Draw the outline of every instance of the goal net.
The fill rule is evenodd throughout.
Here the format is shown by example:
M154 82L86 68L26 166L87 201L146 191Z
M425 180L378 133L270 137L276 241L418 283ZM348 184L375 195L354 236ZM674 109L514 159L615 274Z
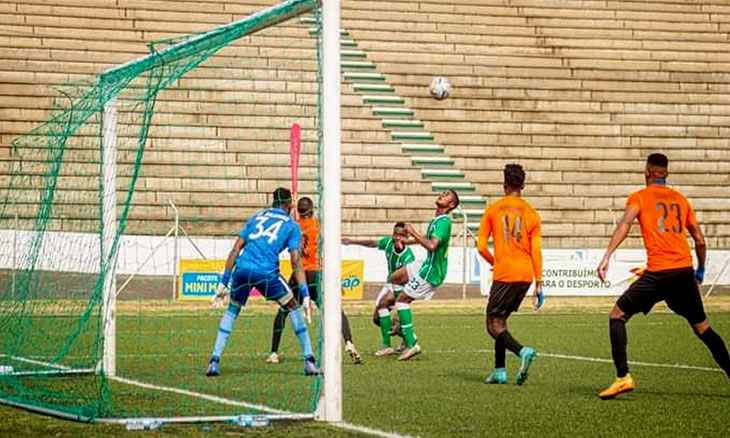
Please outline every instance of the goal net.
M309 196L318 204L320 197L320 69L317 1L290 0L209 31L149 44L149 54L105 71L91 80L60 86L49 120L16 140L0 174L0 393L2 402L63 417L88 421L134 421L150 417L179 421L229 420L241 415L264 415L270 418L312 418L320 394L321 378L305 376L303 358L289 320L281 341L279 366L266 364L277 305L252 296L241 313L221 359L221 377L204 376L224 309L211 309L210 301L225 259L247 218L271 204L271 193L279 186L291 188L290 128L295 123L301 126L300 196ZM321 348L320 311L308 329L317 359Z

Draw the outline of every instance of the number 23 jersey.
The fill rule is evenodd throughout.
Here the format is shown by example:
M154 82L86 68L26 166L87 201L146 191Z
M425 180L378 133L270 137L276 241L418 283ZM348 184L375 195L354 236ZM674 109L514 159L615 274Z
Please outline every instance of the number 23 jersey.
M682 194L662 184L653 184L630 195L626 203L627 207L633 207L639 210L638 218L644 243L647 253L647 270L653 272L690 267L692 267L692 257L686 235L687 225L697 226L697 220L690 204Z

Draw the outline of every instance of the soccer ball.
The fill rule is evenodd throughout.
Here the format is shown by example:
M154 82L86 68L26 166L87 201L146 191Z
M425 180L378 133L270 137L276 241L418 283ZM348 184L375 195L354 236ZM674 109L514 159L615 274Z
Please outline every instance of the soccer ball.
M451 89L451 85L449 81L446 77L438 76L433 78L430 85L429 90L431 96L438 100L442 100L448 97L450 93Z

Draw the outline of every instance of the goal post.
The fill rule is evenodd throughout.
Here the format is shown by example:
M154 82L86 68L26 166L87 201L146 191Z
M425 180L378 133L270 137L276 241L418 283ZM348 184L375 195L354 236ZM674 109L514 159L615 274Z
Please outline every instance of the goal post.
M116 258L117 252L115 248L117 240L117 194L116 190L117 180L117 109L116 100L112 99L103 105L102 128L102 171L103 191L101 212L103 220L100 250L100 271L103 278L102 300L103 352L100 372L110 377L116 376Z
M322 11L322 38L323 56L322 63L323 85L323 156L323 218L328 227L323 239L323 245L324 329L323 362L324 376L324 395L320 409L320 418L328 422L342 422L342 363L340 343L341 313L341 274L340 270L341 248L341 189L340 68L340 0L323 0Z
M0 217L10 217L10 206L20 205L20 219L0 221L0 245L8 238L21 249L16 282L16 260L12 261L12 289L0 290L0 328L11 328L17 337L0 341L0 402L65 418L104 423L127 423L154 417L164 422L226 421L253 414L278 419L342 421L340 226L341 222L339 4L337 0L319 0L289 0L210 31L151 44L151 54L104 71L93 81L70 84L49 121L15 141L8 182L0 186ZM169 272L177 272L178 244L169 247L160 237L158 211L172 205L195 232L185 234L200 255L204 250L212 259L224 258L248 213L267 206L272 187L287 184L279 167L255 168L268 160L252 156L260 143L276 158L280 131L301 118L307 179L301 191L315 197L322 218L323 308L309 331L311 337L323 336L319 357L325 374L318 378L306 377L295 360L295 336L287 339L289 357L278 373L259 373L276 307L252 297L223 357L227 378L205 379L204 370L223 311L210 310L208 302L179 303L169 297ZM270 50L248 52L241 38L252 36L275 43ZM277 81L285 81L291 95L269 104L255 99L270 99ZM286 21L309 12L315 13L318 32L313 33L301 23ZM165 276L166 294L157 294L155 276ZM261 108L284 108L285 115L258 112ZM127 275L122 295L116 278ZM180 246L181 258L191 257L192 251ZM291 59L293 53L312 53L301 60ZM277 27L286 26L280 38ZM261 52L271 59L258 60ZM189 157L183 165L177 157Z

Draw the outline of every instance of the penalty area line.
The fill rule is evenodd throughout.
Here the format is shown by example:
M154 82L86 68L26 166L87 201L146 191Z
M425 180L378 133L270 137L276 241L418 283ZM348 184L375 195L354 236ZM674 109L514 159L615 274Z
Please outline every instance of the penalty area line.
M679 364L667 364L637 361L628 361L629 365L643 366L648 367L663 368L678 369L717 372L723 371L722 369L718 368L698 366ZM613 364L613 360L609 359L557 354L546 353L538 354L539 357L541 355L546 357L571 360L591 362L608 363Z
M688 370L716 372L725 372L720 368L678 364L670 364L636 361L629 361L628 364L632 365L659 368L679 369ZM562 354L558 353L548 353L537 351L538 357L544 357L577 361L601 363L607 363L614 364L612 359L589 357L583 356ZM494 353L493 349L478 349L476 350L468 350L464 351L452 350L436 350L430 352L438 354L451 354L474 353ZM429 351L424 352L429 353Z

